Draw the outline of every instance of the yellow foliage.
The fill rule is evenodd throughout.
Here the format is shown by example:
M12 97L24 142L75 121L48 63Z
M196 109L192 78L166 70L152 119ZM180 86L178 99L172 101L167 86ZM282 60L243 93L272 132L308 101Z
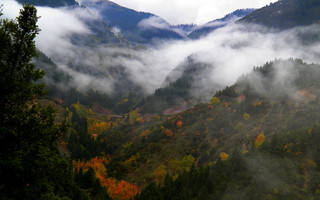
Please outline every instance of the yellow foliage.
M141 138L144 137L148 138L148 135L152 134L151 133L151 131L147 129L148 130L143 131L140 135Z
M138 152L136 155L132 155L130 158L123 162L121 162L121 164L125 169L129 170L133 170L137 168L137 159L141 158L140 157L140 155Z
M164 165L160 165L154 172L155 182L158 184L162 183L167 173L166 167Z
M100 120L98 120L93 118L89 118L88 121L88 128L87 126L88 133L93 134L100 134L107 130L111 128L111 122L107 122Z
M219 98L217 97L213 97L210 102L210 104L219 104L221 102Z
M244 113L242 118L244 119L242 120L248 121L250 119L250 115L248 113Z
M134 111L129 113L129 124L132 125L136 122L139 116L138 111L136 110Z
M311 159L306 159L306 162L308 166L316 168L317 166L317 164Z
M222 161L224 161L228 160L229 156L227 153L223 152L221 152L219 156Z
M255 147L257 148L261 146L264 142L265 141L265 137L263 133L260 133L255 139Z
M182 160L182 164L185 170L189 171L191 167L194 163L195 162L195 158L191 155L187 155L183 157Z

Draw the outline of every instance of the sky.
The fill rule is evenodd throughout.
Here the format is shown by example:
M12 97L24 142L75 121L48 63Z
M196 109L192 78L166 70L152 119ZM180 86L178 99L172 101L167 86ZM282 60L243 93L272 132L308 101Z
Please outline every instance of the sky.
M200 25L215 19L221 18L230 13L238 9L249 8L260 8L264 6L268 5L272 2L276 2L278 0L111 0L114 2L122 6L130 8L139 11L149 12L157 15L163 18L171 24L188 24L192 23Z

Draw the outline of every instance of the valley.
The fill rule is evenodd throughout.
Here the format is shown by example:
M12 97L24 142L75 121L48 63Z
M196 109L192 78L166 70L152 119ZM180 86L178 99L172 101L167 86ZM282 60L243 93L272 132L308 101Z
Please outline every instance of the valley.
M318 144L320 139L320 45L320 0L281 0L258 9L244 8L202 25L189 24L173 25L156 15L127 8L107 0L94 0L26 1L35 5L42 18L29 20L38 21L41 32L34 24L34 32L29 43L18 37L17 31L23 28L21 20L10 22L2 18L12 16L14 8L20 8L23 1L10 0L4 4L0 24L0 55L3 93L1 112L1 166L0 199L94 199L135 200L189 199L320 199L320 149ZM25 71L14 68L15 60L19 60ZM14 183L8 174L12 174L18 181ZM12 69L18 76L11 76L8 72ZM56 14L53 20L46 13ZM29 12L33 14L33 6L29 6ZM66 19L57 24L56 19ZM18 56L33 55L23 59ZM34 166L41 168L38 174ZM41 76L42 70L47 74Z

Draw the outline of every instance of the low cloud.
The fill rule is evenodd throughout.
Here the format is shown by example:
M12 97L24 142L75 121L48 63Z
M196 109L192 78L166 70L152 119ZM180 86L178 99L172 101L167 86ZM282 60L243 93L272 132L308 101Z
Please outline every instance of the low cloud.
M145 19L139 22L138 27L146 29L151 28L167 29L171 28L170 27L168 23L162 19L156 16L153 16L147 19Z
M277 59L300 58L309 63L320 63L320 40L309 41L304 39L316 36L320 35L320 25L297 28L281 32L277 32L257 25L250 25L232 24L217 30L205 37L195 40L160 41L155 45L147 47L117 47L98 45L91 47L86 46L71 39L73 34L83 35L89 37L94 36L83 19L94 19L98 16L83 8L79 8L70 10L65 8L57 9L38 7L39 15L43 17L39 21L39 26L42 30L37 39L37 47L47 55L63 70L74 77L74 85L80 88L89 87L112 94L116 92L113 85L117 82L126 81L134 83L144 89L146 95L151 94L164 83L168 75L191 55L195 62L205 63L208 67L200 80L196 80L197 95L201 95L201 90L205 93L212 91L211 95L218 90L235 83L240 76L250 72L254 66L262 66L265 62ZM140 26L152 25L159 27L167 27L155 17L141 22ZM16 14L7 15L6 11L14 7L21 8L18 4L11 0L7 0L4 9L6 16L16 16Z
M246 8L260 8L267 5L271 2L275 2L278 0L235 0L196 0L198 1L190 0L145 0L112 0L115 2L123 6L134 9L140 11L150 12L162 17L171 24L189 24L194 23L200 25L202 25L210 21L224 17L225 15L234 11L234 10Z

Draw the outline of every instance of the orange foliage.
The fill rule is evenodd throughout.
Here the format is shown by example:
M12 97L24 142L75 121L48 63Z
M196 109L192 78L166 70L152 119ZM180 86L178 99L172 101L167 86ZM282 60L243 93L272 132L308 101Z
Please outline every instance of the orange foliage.
M293 150L291 149L292 143L287 143L289 144L285 144L284 147L284 151L289 153Z
M261 100L253 104L255 107L260 106L262 105L263 101Z
M93 168L97 175L98 176L106 176L106 170L105 165L109 163L111 158L110 157L109 155L105 157L98 157L98 156L86 162L77 161L73 161L73 165L76 170L79 171L81 169L85 172L89 170L90 167Z
M73 161L73 165L76 170L79 171L81 169L85 172L89 170L90 167L94 169L95 172L97 177L100 181L101 185L107 188L108 194L115 200L128 200L133 198L137 194L139 190L137 186L133 184L131 184L123 180L119 181L115 179L111 178L107 178L107 175L105 165L109 163L110 161L110 156L106 156L108 157L96 157L87 162Z
M228 102L224 102L224 105L227 109L229 107L229 103Z
M297 92L299 96L305 97L311 100L313 100L317 97L315 95L311 93L308 89L302 89Z
M139 117L135 120L138 122L142 124L144 123L144 121L143 117Z
M260 147L264 142L265 141L265 137L263 133L260 133L255 139L255 147Z
M222 161L224 161L228 160L229 156L227 153L223 152L221 152L219 156Z
M196 132L196 135L199 136L202 134L200 132Z
M111 128L111 122L107 122L99 120L93 119L89 119L88 122L88 133L95 134L100 134L107 130Z
M177 120L176 126L179 128L181 128L183 124L183 123L180 119L178 122Z
M151 131L147 129L148 130L143 131L140 135L141 138L144 137L148 138L148 135L152 134L151 133Z
M246 96L242 95L240 95L237 99L237 100L239 103L245 100L246 98Z
M212 110L213 109L213 105L208 105L208 110Z
M165 135L169 137L172 137L174 134L171 130L167 129L165 131Z
M60 104L64 103L63 102L63 100L58 98L55 100Z
M126 200L133 199L135 196L139 191L138 187L136 185L132 184L129 183L123 180L119 181L115 179L111 178L106 178L108 179L103 179L101 182L102 186L105 186L107 189L109 195L115 200Z

